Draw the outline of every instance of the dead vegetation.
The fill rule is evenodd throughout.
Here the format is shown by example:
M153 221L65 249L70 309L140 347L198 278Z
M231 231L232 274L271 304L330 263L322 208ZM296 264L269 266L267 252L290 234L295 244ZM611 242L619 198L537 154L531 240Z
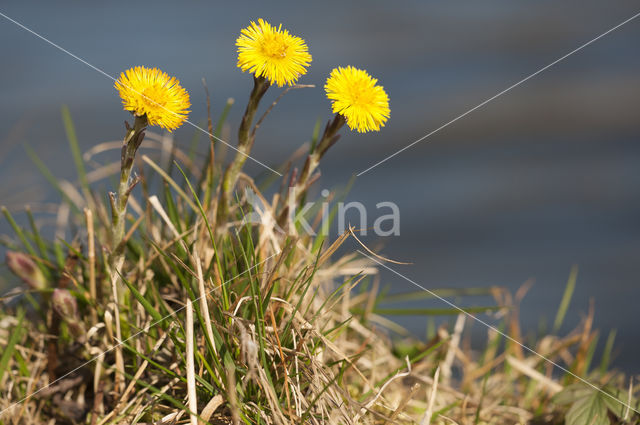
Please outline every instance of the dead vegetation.
M95 185L118 169L118 164L98 162L94 157L120 147L120 143L105 143L84 154L90 170L79 169L81 183L55 182L64 199L57 213L57 224L75 232L71 242L47 241L33 219L27 228L20 227L6 209L5 216L14 227L15 237L5 240L10 251L19 252L22 268L12 269L25 283L2 299L0 318L0 422L4 424L256 424L563 424L638 423L634 383L608 367L614 338L609 338L600 365L593 362L598 333L592 329L593 310L576 330L562 337L551 333L530 339L520 331L517 308L523 293L512 296L501 288L487 288L496 305L460 313L454 309L436 314L455 314L453 323L444 322L426 342L402 333L378 307L387 300L379 291L379 258L337 249L348 241L355 241L350 232L331 240L305 235L286 211L287 189L299 183L290 162L282 168L284 184L268 199L251 177L241 174L238 194L224 222L217 222L219 183L224 152L213 140L204 166L195 161L195 153L177 149L170 137L149 133L141 149L152 149L139 159L139 186L130 194L119 286L113 292L109 263L112 219L106 196ZM494 329L471 325L485 311L501 323ZM469 333L487 333L486 341L480 349L470 348ZM261 198L263 209L253 211L248 196ZM561 323L569 302L562 302L557 321ZM249 213L257 213L261 220L245 220ZM568 298L573 290L575 274L567 287ZM515 341L526 341L535 354ZM304 192L316 178L305 180Z

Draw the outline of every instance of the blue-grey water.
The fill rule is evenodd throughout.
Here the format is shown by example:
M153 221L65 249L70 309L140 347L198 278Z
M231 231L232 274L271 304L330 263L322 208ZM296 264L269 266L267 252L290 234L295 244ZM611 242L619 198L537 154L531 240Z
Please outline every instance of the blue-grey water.
M401 235L383 239L370 235L365 240L389 257L414 263L393 268L427 288L501 285L515 290L531 278L536 282L522 302L521 315L525 331L535 331L542 317L552 321L572 265L579 265L578 284L564 331L578 324L594 299L596 325L605 336L611 329L618 329L616 365L632 373L640 372L638 335L638 299L640 295L640 144L640 90L639 19L629 23L357 179L348 198L366 203L373 221L376 202L395 201L401 209ZM218 113L229 96L237 100L229 122L237 127L251 79L236 68L234 43L240 29L261 16L307 39L314 62L300 82L318 86L288 94L261 129L253 156L269 164L278 164L310 136L315 120L331 116L321 87L333 66L350 64L367 69L382 82L391 99L391 119L382 132L363 135L347 132L325 159L318 188L344 184L350 177L447 122L640 11L640 3L628 0L515 2L511 0L387 2L362 0L346 2L85 2L75 1L1 2L0 11L113 76L134 65L156 66L179 78L192 95L194 122L205 118L205 99L200 80L205 77L212 93L214 113ZM24 143L34 147L56 176L72 180L74 173L60 116L60 105L68 105L76 123L82 149L122 137L124 114L111 80L0 16L0 202L18 211L23 204L38 205L58 199L24 154ZM381 272L381 283L401 292L416 288L393 273ZM398 318L417 335L424 335L424 318ZM175 135L182 144L188 143L195 129L183 126ZM410 306L442 306L435 302L415 301ZM472 330L480 336L485 333L478 324ZM256 174L260 167L249 165L248 170ZM0 233L10 231L3 221Z

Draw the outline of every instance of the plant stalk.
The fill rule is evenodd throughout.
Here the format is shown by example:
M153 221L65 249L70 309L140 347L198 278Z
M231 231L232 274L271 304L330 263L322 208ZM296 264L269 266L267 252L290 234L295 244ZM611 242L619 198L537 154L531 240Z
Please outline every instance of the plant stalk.
M339 138L338 132L346 122L343 116L337 113L332 120L328 122L321 138L318 142L313 150L309 154L299 177L296 183L296 197L299 198L307 191L307 184L313 173L319 164L320 160L331 146L336 143Z
M330 147L338 141L339 137L338 132L346 122L344 117L340 114L336 114L333 119L328 122L321 138L309 154L306 160L300 175L289 192L288 196L295 196L294 204L297 204L303 200L308 188L309 182L321 159ZM286 226L288 217L291 213L288 207L284 207L278 217L277 222L279 226L283 228ZM291 205L288 201L285 205Z
M255 139L255 134L250 131L260 102L270 85L269 81L262 77L254 77L254 86L251 92L247 106L238 131L238 146L235 158L227 168L223 176L216 218L217 225L223 225L226 221L227 216L229 212L229 205L231 201L231 197L241 171L250 153Z
M112 266L124 257L124 246L123 241L125 233L125 225L128 200L131 191L137 182L137 179L131 182L130 179L136 153L144 137L144 131L148 123L146 115L141 116L135 116L134 125L132 129L127 123L127 132L123 144L121 155L121 171L118 192L114 200L112 195L112 226L113 230L112 237Z
M121 168L120 181L117 195L110 192L110 197L112 212L112 250L109 260L111 282L115 308L117 348L115 354L116 362L115 389L118 394L124 389L124 364L121 344L122 340L119 305L123 299L124 289L119 294L118 287L121 283L120 276L125 257L125 243L124 239L125 231L126 212L129 195L139 179L130 180L136 152L144 138L144 130L148 123L146 115L140 116L135 115L133 129L125 122L127 132L123 142L121 153Z

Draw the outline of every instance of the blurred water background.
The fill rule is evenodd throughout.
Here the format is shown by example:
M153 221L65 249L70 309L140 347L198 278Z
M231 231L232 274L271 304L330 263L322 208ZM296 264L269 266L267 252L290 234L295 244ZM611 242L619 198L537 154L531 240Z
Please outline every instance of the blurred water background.
M412 148L356 179L348 198L369 206L371 226L378 202L397 202L401 211L401 235L383 239L370 235L365 240L389 257L414 263L393 268L428 288L501 285L515 290L531 278L536 282L522 302L521 316L525 332L535 331L543 318L552 321L573 263L579 266L578 284L564 330L577 326L594 299L595 325L602 330L601 345L610 329L618 329L615 365L632 373L639 373L638 302L640 294L640 156L638 112L640 108L640 19L628 24ZM381 133L361 135L344 131L343 138L327 155L318 189L346 183L350 177L640 11L638 1L624 0L515 2L511 0L389 2L361 0L346 2L166 2L162 1L116 2L2 2L1 11L113 76L134 65L156 66L179 78L192 95L192 120L200 124L206 115L202 77L208 81L216 116L229 96L237 100L230 117L231 128L236 129L250 86L250 77L236 69L235 37L250 20L262 17L306 39L314 59L309 73L299 81L318 87L289 93L261 129L252 155L265 163L278 165L309 136L317 119L327 120L331 114L321 86L333 66L349 64L365 68L380 80L391 97L392 118ZM67 103L74 118L83 152L100 142L121 139L126 118L111 80L0 17L0 202L18 213L26 202L35 210L59 198L26 156L24 146L28 142L57 177L75 179L59 108ZM383 271L380 282L396 292L416 289L398 276ZM425 335L426 320L419 317L398 317L415 335ZM196 130L186 125L174 134L181 145L187 145ZM403 307L444 307L439 301L412 301ZM481 340L487 332L476 324L472 330ZM51 229L53 216L43 214L43 224ZM0 233L10 233L5 221L0 222ZM254 163L247 168L254 174L261 171ZM462 306L484 301L462 300Z

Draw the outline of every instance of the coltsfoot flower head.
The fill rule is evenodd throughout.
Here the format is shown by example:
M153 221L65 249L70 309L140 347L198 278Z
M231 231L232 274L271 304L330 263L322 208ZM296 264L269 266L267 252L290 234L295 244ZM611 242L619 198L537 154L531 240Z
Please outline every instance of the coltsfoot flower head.
M333 69L324 87L328 98L332 103L332 111L341 115L345 118L350 129L355 129L359 132L378 131L383 126L390 116L389 99L383 87L376 84L378 79L372 78L366 71L350 66Z
M188 108L191 106L188 92L182 87L177 79L156 68L149 68L141 66L137 66L122 73L115 84L123 103L124 109L132 112L136 115L141 116L146 114L149 125L157 125L171 131L181 126L187 118L189 112Z
M306 70L312 59L307 46L302 38L291 35L286 29L282 30L282 25L276 28L260 18L257 24L252 21L250 26L241 30L241 34L236 42L238 49L238 61L237 65L243 72L248 70L256 76L265 78L281 87L286 84L293 85L301 75L305 74Z

